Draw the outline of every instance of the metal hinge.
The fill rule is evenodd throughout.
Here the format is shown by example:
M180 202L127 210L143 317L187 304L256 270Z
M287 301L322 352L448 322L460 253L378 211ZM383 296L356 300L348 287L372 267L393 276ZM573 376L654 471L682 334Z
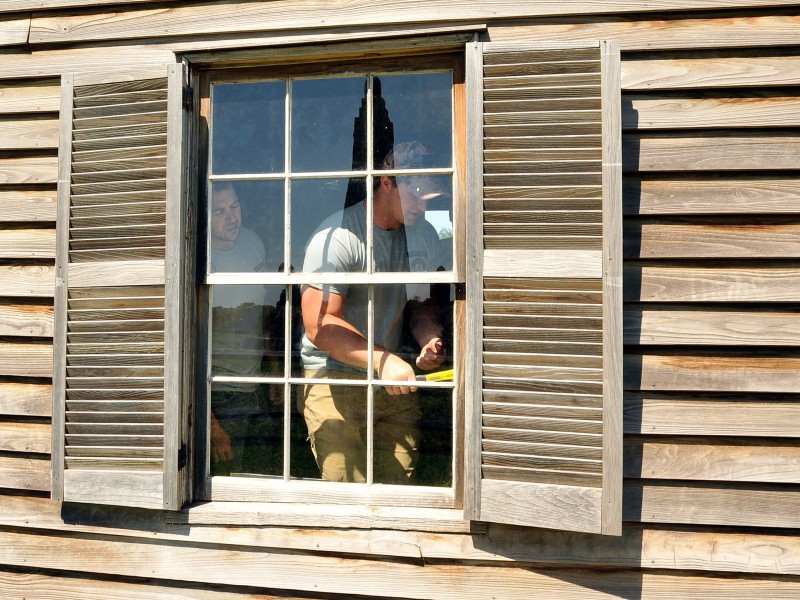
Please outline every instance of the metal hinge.
M178 469L179 471L183 469L187 466L187 447L184 442L180 447L178 454Z
M188 111L193 111L193 89L189 86L184 86L182 96L183 105L184 109Z

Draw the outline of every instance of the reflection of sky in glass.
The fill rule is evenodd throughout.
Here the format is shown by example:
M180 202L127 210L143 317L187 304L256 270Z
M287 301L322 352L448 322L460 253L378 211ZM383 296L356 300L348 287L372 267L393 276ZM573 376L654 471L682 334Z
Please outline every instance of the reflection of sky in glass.
M284 157L285 86L281 80L254 83L217 84L213 86L212 135L212 170L213 174L266 173L282 172Z
M430 155L430 161L424 167L449 167L452 163L452 76L450 72L395 75L383 75L379 77L383 96L394 131L394 144L418 140L425 147Z
M365 168L365 146L363 129L357 134L359 142L357 156L354 162L354 122L359 115L366 83L365 77L350 77L325 79L295 80L292 84L292 171L297 172L330 171L342 171Z

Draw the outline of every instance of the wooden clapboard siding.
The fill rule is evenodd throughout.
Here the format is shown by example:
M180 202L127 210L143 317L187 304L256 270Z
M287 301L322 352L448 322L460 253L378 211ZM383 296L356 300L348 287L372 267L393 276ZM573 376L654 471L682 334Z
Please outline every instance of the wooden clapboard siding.
M27 114L49 112L58 113L60 101L60 86L58 81L53 79L43 79L0 85L0 114Z
M800 84L800 57L793 48L787 48L776 55L772 52L754 56L735 49L727 51L696 52L677 54L658 54L634 55L622 60L622 86L624 90L705 89L787 86Z
M732 175L719 176L702 173L690 178L681 175L672 178L634 175L624 178L623 195L625 215L675 215L712 214L746 215L745 219L758 214L790 214L800 212L800 191L797 187L795 177L791 175L776 176L772 174Z
M684 172L762 170L792 170L800 168L800 134L789 129L763 132L743 131L737 130L720 133L698 132L693 134L684 132L652 133L630 133L624 136L624 144L627 150L623 155L623 167L626 171L651 172L667 171Z
M800 311L761 308L748 310L744 308L680 306L642 304L628 306L625 312L625 343L630 344L663 345L771 346L800 346Z
M722 436L737 437L741 439L753 437L780 438L797 438L797 421L800 417L800 405L793 394L748 395L733 393L672 393L642 391L625 393L625 434L635 434L690 436L694 435L707 437Z
M53 309L51 304L27 303L0 300L0 336L31 337L47 337L52 338L53 332Z
M55 184L57 180L57 156L44 156L4 157L0 156L0 184Z
M168 4L171 0L5 0L2 8L4 12L27 11L39 11L44 10L51 11L55 9L79 8L110 5L122 5L152 3Z
M49 117L23 117L14 116L10 117L0 117L0 150L5 151L27 149L54 149L58 147L58 119Z
M622 52L660 50L796 46L797 37L800 30L800 19L793 13L773 12L742 14L722 13L672 16L663 14L632 17L623 16L606 18L586 16L558 19L541 19L524 24L510 23L490 24L489 33L492 40L507 41L514 39L525 39L556 43L586 41L600 39L619 39Z
M0 189L0 222L48 222L55 223L56 217L56 189L39 191L29 190L6 190Z
M0 295L15 297L35 297L52 298L54 294L54 270L53 266L35 265L31 266L23 265L0 265Z
M637 436L626 438L623 464L625 477L649 479L781 483L800 483L800 447L790 440L784 442L744 441L732 440L728 438L708 441L703 439L664 437L654 438Z
M740 0L716 1L684 0L654 0L641 4L618 0L555 3L545 0L518 0L512 3L486 5L465 0L454 0L445 7L435 0L407 0L386 5L363 4L354 6L343 0L310 0L301 4L287 0L277 0L267 3L230 2L149 9L133 9L124 13L84 14L32 17L29 43L67 43L80 41L143 38L152 37L154 31L171 36L194 35L257 31L264 27L263 23L280 23L280 28L286 30L319 26L322 22L327 27L357 23L363 25L392 23L399 24L419 21L422 14L428 22L453 21L454 15L463 21L552 15L609 14L651 10L656 12L722 8L770 6L793 6L795 2L784 0ZM580 41L617 38L621 35L593 35L581 37ZM515 39L526 39L523 34ZM567 35L557 41L566 41Z
M15 489L30 491L50 491L50 461L45 457L37 457L37 458L0 455L0 488Z
M0 376L37 377L52 377L52 366L53 354L52 343L48 342L14 343L10 342L0 342Z
M31 20L29 15L5 16L0 15L0 46L7 46L22 45L27 43ZM3 5L0 9L6 9Z
M0 415L35 417L50 417L52 413L52 388L49 384L33 383L18 383L4 379L0 383Z
M763 94L718 95L708 96L627 94L623 105L622 118L623 128L643 130L664 129L698 129L744 127L750 128L783 127L800 127L800 96Z
M244 549L213 546L167 545L87 536L63 536L40 533L2 531L0 535L0 558L6 564L30 568L34 564L50 569L193 582L201 580L223 585L293 589L325 594L343 594L344 598L359 594L371 597L376 593L383 597L424 597L435 589L437 599L483 599L489 589L495 596L510 600L528 600L534 592L544 597L580 600L611 597L664 598L667 589L671 597L700 600L710 597L764 597L789 599L800 592L800 585L791 578L771 577L723 577L685 573L671 573L624 570L539 569L532 567L513 569L481 564L443 564L433 560L426 563L301 554L275 551L255 553Z
M51 449L51 430L48 423L42 422L9 421L4 418L0 420L0 452L25 453L35 453L48 454Z
M0 229L0 259L55 259L55 229L34 229L10 228L8 229Z

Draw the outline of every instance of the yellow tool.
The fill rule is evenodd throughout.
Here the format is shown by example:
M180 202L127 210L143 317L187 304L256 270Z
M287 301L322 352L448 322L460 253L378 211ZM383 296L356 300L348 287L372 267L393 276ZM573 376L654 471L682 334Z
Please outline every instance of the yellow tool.
M430 373L422 375L417 375L416 378L419 381L452 381L454 376L454 370L452 369L443 371Z

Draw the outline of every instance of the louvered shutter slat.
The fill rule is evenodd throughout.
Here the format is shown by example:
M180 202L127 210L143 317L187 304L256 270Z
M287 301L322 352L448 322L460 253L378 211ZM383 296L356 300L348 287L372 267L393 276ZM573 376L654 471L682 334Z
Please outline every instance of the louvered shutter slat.
M169 323L181 309L170 304L172 296L179 298L180 270L169 276L183 241L169 233L182 218L181 200L183 181L171 153L181 153L183 71L177 65L148 77L134 76L128 80L94 83L97 77L66 77L63 86L61 163L58 268L61 282L56 301L57 326L54 383L54 496L65 501L113 504L162 509L179 509L185 488L180 481L176 447L182 438L180 383L175 381L177 358L181 344L179 324L170 329ZM169 134L175 147L166 144Z
M474 396L467 459L468 477L474 477L474 497L467 499L467 514L479 520L602 533L619 533L621 517L620 421L621 389L620 292L618 226L621 202L619 195L619 163L618 51L609 44L549 49L534 46L485 43L468 50L469 89L476 94L469 106L483 118L472 144L483 150L472 168L483 174L470 188L480 190L471 203L482 207L470 216L481 225L471 250L470 278L473 317L469 329L483 351L474 363L476 372L469 386Z

